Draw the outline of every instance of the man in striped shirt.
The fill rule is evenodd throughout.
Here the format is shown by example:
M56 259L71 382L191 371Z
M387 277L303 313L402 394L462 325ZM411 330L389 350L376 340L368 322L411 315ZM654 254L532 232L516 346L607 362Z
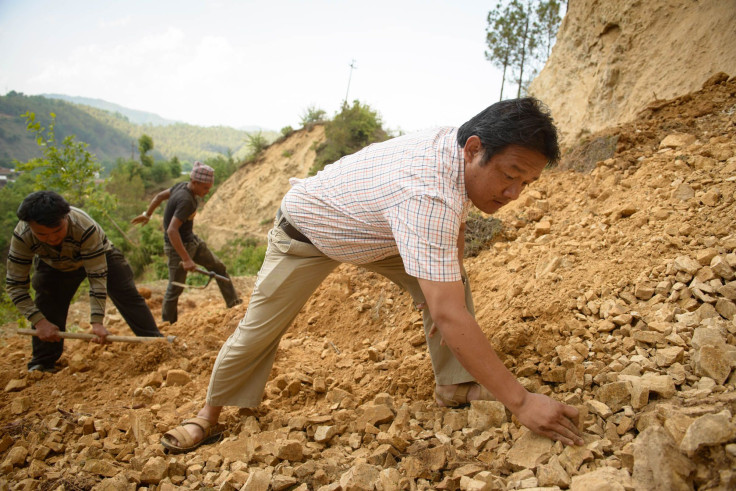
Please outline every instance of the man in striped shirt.
M132 270L120 251L109 241L101 227L84 211L70 206L63 197L52 191L38 191L26 196L16 213L20 220L14 231L8 255L6 285L9 296L20 312L30 321L37 333L32 339L33 355L28 364L28 370L54 371L56 362L63 352L63 340L58 333L65 330L68 308L77 289L85 277L89 279L90 323L99 343L104 343L108 332L104 326L105 307L108 294L136 336L162 337L147 305L135 287ZM29 291L32 265L34 269L32 283L36 298L31 298Z
M313 177L292 181L292 188L284 197L273 229L269 233L269 247L243 320L221 349L212 372L206 403L195 418L164 434L162 445L173 451L187 451L215 438L221 430L217 422L223 406L257 407L273 363L280 338L321 281L342 262L357 264L384 275L408 291L417 305L424 306L424 327L436 381L435 400L441 406L458 406L477 399L495 398L505 404L520 422L536 432L567 444L583 444L577 426L578 410L546 396L527 392L500 360L474 318L472 299L462 264L465 220L470 204L489 214L518 198L523 188L540 177L544 167L560 160L556 129L546 109L536 99L528 98L495 103L459 128L441 128L374 144L331 165Z

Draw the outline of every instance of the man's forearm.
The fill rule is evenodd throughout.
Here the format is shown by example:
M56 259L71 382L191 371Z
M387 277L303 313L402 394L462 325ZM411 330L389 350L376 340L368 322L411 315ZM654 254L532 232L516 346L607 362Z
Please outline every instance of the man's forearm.
M150 217L160 204L164 201L169 198L170 194L170 190L165 190L155 195L148 207L146 211L146 215Z
M444 341L464 368L482 385L490 390L496 398L514 412L518 409L523 402L527 392L524 388L502 362L472 315L466 311L455 316L437 319L433 313L433 321L437 324Z
M176 229L169 228L167 231L170 243L182 260L182 262L187 262L192 260L187 251L181 238L180 232Z
M512 373L503 364L473 316L468 311L465 304L464 287L460 281L450 283L436 282L420 279L419 283L425 295L431 316L445 343L460 363L476 380L489 390L513 412L522 404L527 392Z

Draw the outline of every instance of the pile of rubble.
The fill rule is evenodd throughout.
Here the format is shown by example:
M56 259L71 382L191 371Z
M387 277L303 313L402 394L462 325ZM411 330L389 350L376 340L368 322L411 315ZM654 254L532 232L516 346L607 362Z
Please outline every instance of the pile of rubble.
M597 162L591 173L551 170L520 199L497 214L505 225L503 239L467 262L479 321L505 363L527 388L578 407L585 445L567 447L529 432L497 401L477 401L461 409L438 408L434 402L432 376L418 314L397 287L361 269L345 265L324 282L283 339L262 405L255 410L226 409L223 420L229 428L223 441L183 455L166 454L158 442L162 434L202 406L211 365L220 346L244 312L243 306L225 311L216 301L192 298L194 309L164 331L186 341L171 345L91 347L67 344L66 367L57 374L26 373L21 366L29 348L9 337L0 357L3 413L0 430L0 489L173 489L306 490L536 490L735 489L736 483L736 80L716 76L698 92L648 109L637 121L608 131L618 136L616 153Z

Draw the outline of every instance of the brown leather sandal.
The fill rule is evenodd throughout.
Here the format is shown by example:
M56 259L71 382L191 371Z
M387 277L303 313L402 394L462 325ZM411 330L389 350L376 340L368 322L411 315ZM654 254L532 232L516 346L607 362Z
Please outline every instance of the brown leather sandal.
M477 400L485 400L494 401L497 399L484 387L476 382L467 382L458 384L456 390L451 398L442 397L435 388L435 395L436 401L440 407L458 408L469 405L468 394L471 388L476 385L480 388L480 395Z
M222 438L225 428L223 425L217 424L212 425L207 419L199 417L195 417L182 422L182 424L164 434L160 441L163 446L172 453L184 453L195 449L204 444L213 443L218 441ZM184 427L187 424L195 425L201 428L203 432L203 438L197 441L191 435Z

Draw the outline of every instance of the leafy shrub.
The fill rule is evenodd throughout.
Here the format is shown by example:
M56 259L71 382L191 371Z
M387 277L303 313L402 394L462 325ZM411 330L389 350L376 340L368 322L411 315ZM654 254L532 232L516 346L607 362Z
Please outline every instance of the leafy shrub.
M238 168L238 166L230 152L229 151L227 156L221 155L214 158L210 158L205 161L205 164L211 166L215 172L215 182L209 194L210 197L221 183L226 181Z
M325 125L325 141L316 148L315 163L308 174L313 175L326 166L338 160L344 156L354 153L372 143L387 140L389 135L382 127L381 119L376 111L372 110L368 105L361 105L359 101L355 100L352 106L344 104L340 113L336 115L334 119Z
M250 150L250 157L255 158L268 147L269 144L267 139L263 135L261 131L253 133L248 133L246 137L247 142Z
M259 271L265 257L267 245L259 242L251 237L244 239L236 239L227 243L221 250L217 252L218 257L227 265L229 274L237 276L254 275Z
M326 118L326 113L324 110L320 109L313 105L306 108L304 112L301 116L301 121L302 127L307 128L311 128L314 124L319 123L325 122Z

